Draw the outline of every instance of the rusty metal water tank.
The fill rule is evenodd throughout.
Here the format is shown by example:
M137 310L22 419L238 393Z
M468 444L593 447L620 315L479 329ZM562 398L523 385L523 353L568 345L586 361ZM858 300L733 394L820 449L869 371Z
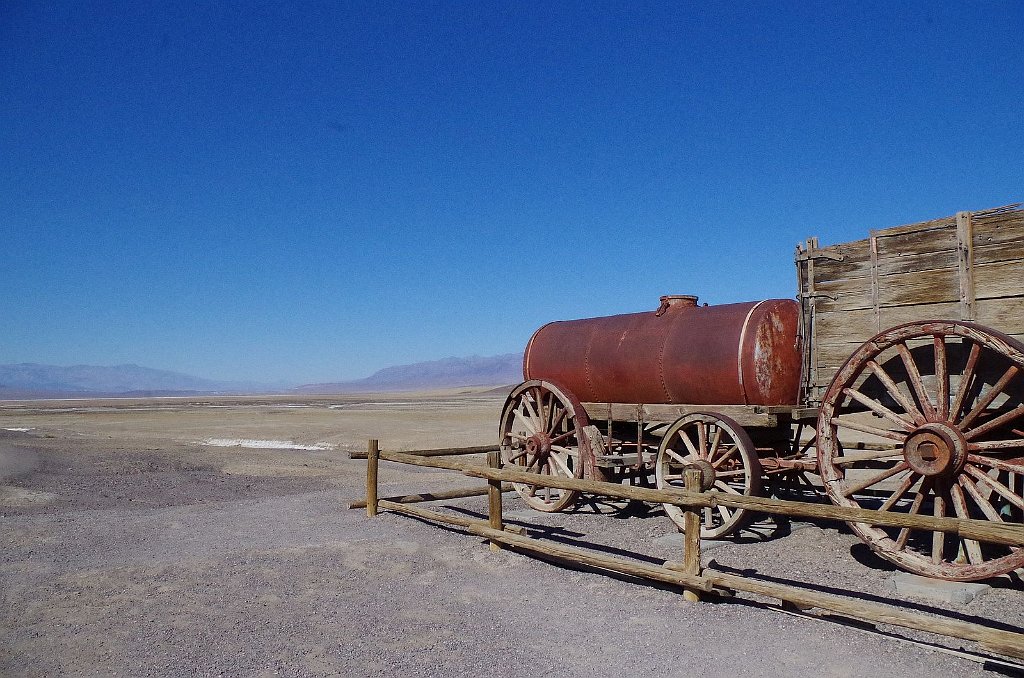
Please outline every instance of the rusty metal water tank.
M552 380L573 392L581 401L627 403L717 405L794 405L798 403L801 367L801 350L798 332L800 306L793 300L780 299L702 307L697 305L697 296L664 296L657 311L548 323L535 332L525 349L523 369L524 378Z

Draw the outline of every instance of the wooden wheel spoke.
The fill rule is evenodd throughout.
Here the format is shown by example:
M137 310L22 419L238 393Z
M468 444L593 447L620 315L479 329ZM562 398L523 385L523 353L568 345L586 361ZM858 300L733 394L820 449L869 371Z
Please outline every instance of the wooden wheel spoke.
M563 460L555 451L552 451L550 458L555 461L555 464L566 476L571 478L575 476L574 472L569 467L567 461Z
M551 438L550 442L553 446L561 443L567 440L575 435L576 431L574 429Z
M863 433L867 433L892 440L903 441L905 437L903 434L896 432L871 426L848 420L844 420L837 417L833 417L830 422L836 426L858 431Z
M524 397L521 403L524 419L529 421L529 430L533 433L541 432L539 417L531 401Z
M717 427L713 436L710 447L708 450L707 460L710 461L719 448L721 442L723 431L722 427Z
M917 492L907 515L915 515L919 513L924 500L929 492L931 485L930 481L924 481ZM905 548L910 532L910 528L902 528L896 541L896 550L902 550Z
M851 388L844 388L843 393L867 407L877 414L887 419L906 431L911 433L915 428L914 423L900 416L871 398Z
M722 518L724 523L730 521L733 517L734 512L726 507L718 505L717 507L718 511Z
M920 372L908 348L905 343L898 343L895 347L900 356L908 375L913 390L924 413L926 419L931 420L935 419L935 409L928 395L923 383Z
M714 487L715 487L725 492L736 495L741 495L742 493L738 491L723 481L717 480L714 483Z
M686 465L690 464L685 458L681 456L674 450L670 448L665 448L665 451L668 456L670 456L680 463Z
M559 445L552 445L552 450L559 452L570 457L577 457L579 453L577 449L565 446Z
M1003 522L1003 519L995 508L984 496L981 491L973 481L965 475L958 476L958 483L964 488L974 501L975 503L990 521L997 522Z
M967 460L969 462L977 465L981 465L1010 473L1024 474L1024 464L1016 464L1001 460L995 459L980 455L969 454Z
M982 397L971 411L964 418L960 423L961 430L969 430L971 424L1005 388L1013 378L1017 375L1020 370L1017 366L1011 365L993 387Z
M956 396L950 410L949 419L954 422L958 420L962 412L963 407L966 402L966 398L973 385L973 380L978 359L980 355L981 347L978 343L972 342L970 351L966 365L962 373L958 387Z
M856 483L844 487L842 491L843 496L848 497L852 495L909 469L909 464L903 461L877 474L861 480Z
M949 390L950 386L945 339L944 335L935 335L933 339L935 363L935 373L937 385L936 403L938 419L944 420L948 417L949 405Z
M707 433L707 425L703 422L697 421L698 445L698 452L699 450L698 458L707 459L709 453Z
M897 504L900 499L907 493L920 476L912 471L902 482L895 492L879 507L878 511L888 511Z
M1024 416L1024 404L1022 404L1012 410L992 419L989 421L977 427L964 432L965 438L971 440L988 432L1003 426L1015 420ZM1022 444L1024 444L1024 439L1021 440Z
M548 431L554 432L566 417L568 411L563 407L559 407L557 416L551 423L548 429ZM575 428L570 421L570 428Z
M1024 448L1024 436L1020 437L1022 438L1011 440L972 442L968 444L968 449L972 451L984 451L1008 449Z
M1014 492L1004 484L984 473L972 465L967 464L964 470L978 481L988 486L997 493L1020 510L1024 510L1024 498Z
M717 469L726 461L739 452L739 446L734 444L727 449L725 453L716 460L711 462L713 468Z
M513 413L514 418L518 425L526 429L527 433L534 434L538 432L533 421L525 411L525 406L521 401L520 408L516 409Z
M734 470L721 472L716 471L715 476L717 478L727 478L745 476L747 472L745 469Z
M889 394L904 410L911 418L915 424L919 426L925 424L926 420L911 398L909 398L900 390L898 386L888 374L878 363L873 360L868 360L867 366L881 382Z
M523 458L527 455L527 451L524 449L514 455L509 456L507 460L510 463L512 463L519 459Z
M690 453L695 459L701 458L699 453L697 449L693 444L685 430L679 431L679 436Z
M970 514L962 488L957 484L953 484L950 488L950 498L956 515L961 518L971 518ZM977 564L984 562L984 559L979 542L975 540L964 538L962 541L970 563Z

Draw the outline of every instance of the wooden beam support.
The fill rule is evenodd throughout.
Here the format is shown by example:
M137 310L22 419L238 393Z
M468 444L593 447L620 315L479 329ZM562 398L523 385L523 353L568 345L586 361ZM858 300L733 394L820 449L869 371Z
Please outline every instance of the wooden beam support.
M488 481L488 504L489 528L500 531L503 530L503 522L502 515L503 511L502 502L502 484L500 480L492 479ZM487 453L487 459L488 467L494 469L500 469L500 454L497 450L493 450ZM490 545L490 551L501 551L501 542L495 540L491 540Z
M688 506L684 513L684 551L681 571L688 575L697 576L701 575L701 518L695 506ZM691 493L697 494L701 493L701 470L692 467L686 469L684 481L686 490ZM700 598L699 591L687 588L683 591L684 599L690 602L698 602Z
M457 456L479 454L483 454L498 448L494 445L479 446L456 448L443 448L411 451L406 453L424 457L445 456ZM358 451L352 451L349 455L349 459L363 459L367 458L367 453Z
M374 439L369 439L367 449L367 470L366 493L367 499L366 508L368 517L373 517L377 515L378 509L378 461L379 449L378 440Z
M489 487L466 488L393 496L378 499L381 501L388 501L400 503L415 503L448 500L452 499L486 495L489 491ZM360 499L349 502L349 509L356 509L365 508L368 503L366 499ZM502 492L509 492L513 489L511 485L502 484Z

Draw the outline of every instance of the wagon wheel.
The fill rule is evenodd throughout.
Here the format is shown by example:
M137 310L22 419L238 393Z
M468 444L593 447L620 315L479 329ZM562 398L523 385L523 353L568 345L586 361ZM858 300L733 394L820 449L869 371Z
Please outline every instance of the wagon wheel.
M702 471L702 487L730 494L754 496L762 493L762 470L753 444L747 433L734 421L726 417L714 414L696 413L681 417L667 430L659 448L656 465L656 482L659 489L684 489L685 466L696 465ZM726 536L748 524L752 516L748 511L720 506L702 511L701 538L716 539ZM677 506L665 503L664 508L668 516L680 529L684 528L684 510Z
M966 518L1021 524L1024 510L1024 344L974 323L937 321L902 325L881 333L858 349L838 372L824 396L818 422L818 460L826 492L835 504L897 513ZM980 580L1024 567L1024 549L980 542L938 532L851 524L851 528L878 554L905 569L922 575L960 581Z
M503 464L524 471L570 478L583 478L585 461L590 458L589 438L585 429L589 424L586 413L574 396L550 382L531 379L514 389L507 399L501 415L499 437ZM515 483L514 488L528 505L540 511L555 512L563 510L576 502L580 492Z

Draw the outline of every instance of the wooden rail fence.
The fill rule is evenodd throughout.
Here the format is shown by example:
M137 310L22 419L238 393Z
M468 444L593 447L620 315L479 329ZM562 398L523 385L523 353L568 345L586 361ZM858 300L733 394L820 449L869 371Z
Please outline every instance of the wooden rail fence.
M907 611L888 605L849 598L702 568L700 546L700 509L721 506L790 517L825 519L953 533L971 539L1024 547L1024 526L992 523L984 520L897 514L862 509L701 491L699 469L686 469L684 490L660 490L590 480L558 477L500 468L500 458L495 446L403 452L380 451L377 440L369 440L367 453L351 453L352 458L367 458L367 499L349 503L351 508L365 508L369 517L383 509L455 526L488 540L492 551L507 546L559 560L680 586L686 600L697 601L702 593L739 591L765 596L805 608L817 608L875 623L889 624L977 642L982 648L1024 660L1024 634L970 622ZM527 536L524 529L503 525L502 494L510 489L503 482L581 491L593 495L680 506L684 511L684 542L681 562L668 561L663 565L644 564L595 553L579 547L552 544ZM405 464L446 469L488 481L487 487L417 494L378 499L377 469L380 460ZM419 502L487 494L488 498L488 521L476 520L415 506ZM487 453L487 465L450 457Z

